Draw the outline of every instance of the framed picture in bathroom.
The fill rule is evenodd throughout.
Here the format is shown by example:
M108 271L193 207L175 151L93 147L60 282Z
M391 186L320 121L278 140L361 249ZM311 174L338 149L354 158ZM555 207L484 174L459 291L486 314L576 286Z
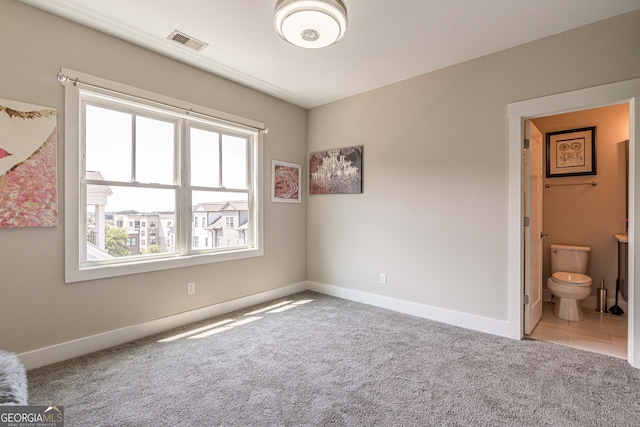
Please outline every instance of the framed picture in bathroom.
M596 175L596 126L583 128L546 133L546 178L585 175Z

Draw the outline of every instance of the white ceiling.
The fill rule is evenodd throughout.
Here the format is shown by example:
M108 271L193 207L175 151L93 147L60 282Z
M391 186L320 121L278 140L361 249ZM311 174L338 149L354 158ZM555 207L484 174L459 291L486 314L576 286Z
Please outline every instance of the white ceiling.
M305 108L310 108L505 49L640 8L639 0L344 0L348 10L349 27L345 38L337 44L320 50L306 50L290 45L279 38L273 27L273 11L277 0L19 0L26 3L192 65ZM210 45L198 53L166 39L175 29Z

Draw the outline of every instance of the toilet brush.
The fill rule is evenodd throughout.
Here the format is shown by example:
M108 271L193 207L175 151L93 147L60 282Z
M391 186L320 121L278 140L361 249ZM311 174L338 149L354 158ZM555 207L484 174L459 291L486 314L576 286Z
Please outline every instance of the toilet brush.
M601 313L605 313L607 312L606 303L607 305L607 300L606 296L607 294L607 290L605 287L604 282L604 278L601 278L601 284L600 288L598 288L597 300L597 304L596 311Z
M609 308L609 312L612 314L617 315L621 315L625 312L618 306L618 297L620 285L620 281L618 278L616 281L616 287L615 304L611 307Z

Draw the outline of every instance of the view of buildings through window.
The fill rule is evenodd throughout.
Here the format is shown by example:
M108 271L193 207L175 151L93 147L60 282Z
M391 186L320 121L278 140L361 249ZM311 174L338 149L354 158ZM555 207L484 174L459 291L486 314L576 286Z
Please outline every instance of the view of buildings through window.
M96 228L96 210L95 205L93 211L87 211L87 229L88 257L92 259L103 259L115 256L131 256L148 254L174 252L176 247L176 229L175 214L171 212L161 212L141 213L134 211L104 212L105 233L101 235ZM199 204L193 208L192 246L195 250L247 245L248 214L247 201L229 201L228 202L206 203Z

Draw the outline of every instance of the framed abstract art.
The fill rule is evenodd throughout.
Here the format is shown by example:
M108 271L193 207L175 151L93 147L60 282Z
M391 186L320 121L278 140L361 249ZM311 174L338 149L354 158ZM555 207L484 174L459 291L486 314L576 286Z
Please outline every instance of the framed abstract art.
M274 160L272 162L272 184L271 199L273 202L296 203L301 203L301 175L302 177L301 165Z
M56 110L52 108L15 101L0 99L0 228L57 226L58 216L57 169L57 117Z

